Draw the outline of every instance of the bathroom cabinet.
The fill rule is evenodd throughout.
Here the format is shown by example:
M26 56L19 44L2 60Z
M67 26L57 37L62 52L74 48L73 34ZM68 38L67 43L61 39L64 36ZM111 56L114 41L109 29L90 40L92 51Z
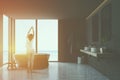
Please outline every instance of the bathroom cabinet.
M120 59L120 54L119 54L112 52L113 53L109 52L105 52L100 54L99 52L94 52L93 54L93 52L80 49L80 53L81 51L83 55L81 55L85 58L82 58L85 64L86 62L89 66L90 65L97 70L107 77L111 80L120 80L120 75L119 77L120 73L120 61L119 63Z
M89 64L104 75L106 76L111 80L120 80L120 75L119 77L120 73L120 62L118 61L120 61L119 57L120 55L116 54L113 53L112 55L111 52L109 57L109 54L100 56L101 57L88 56L88 64Z

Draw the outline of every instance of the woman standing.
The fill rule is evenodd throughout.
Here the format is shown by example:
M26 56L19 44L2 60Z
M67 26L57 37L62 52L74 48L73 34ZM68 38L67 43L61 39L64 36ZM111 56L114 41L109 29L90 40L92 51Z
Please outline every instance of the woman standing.
M27 34L27 42L26 46L27 48L27 54L28 62L28 66L27 71L30 72L31 72L32 66L32 61L33 47L33 43L34 33L34 29L35 28L31 27Z

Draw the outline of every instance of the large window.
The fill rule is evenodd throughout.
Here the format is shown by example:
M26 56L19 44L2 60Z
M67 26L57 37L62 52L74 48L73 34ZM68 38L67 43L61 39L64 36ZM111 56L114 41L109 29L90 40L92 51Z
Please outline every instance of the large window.
M38 52L41 53L49 53L50 55L50 59L48 60L53 61L58 61L58 20L52 19L54 20L49 19L51 20L48 20L44 19L46 20L40 19L38 21L38 31L37 29L38 33Z
M15 38L16 50L16 54L19 53L19 54L21 53L25 54L23 53L26 53L26 37L27 33L31 26L33 26L35 31L35 37L33 43L34 47L33 45L35 51L39 54L46 53L50 54L49 62L50 61L58 61L58 20L54 19L45 19L31 20L27 20L23 19L23 20L16 19L15 24Z
M16 25L15 30L15 40L16 44L15 42L16 48L16 54L19 53L19 54L21 53L25 54L23 53L26 53L26 39L27 33L32 26L35 28L35 20L26 20L28 19L24 20L26 19L20 20L22 19L19 20L18 18L15 23L15 27ZM35 48L35 39L34 37L33 44L34 50ZM34 30L35 30L35 29L34 28Z

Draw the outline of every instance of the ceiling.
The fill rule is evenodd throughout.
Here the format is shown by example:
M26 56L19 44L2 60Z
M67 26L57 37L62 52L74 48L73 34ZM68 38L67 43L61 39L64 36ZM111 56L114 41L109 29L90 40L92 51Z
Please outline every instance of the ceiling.
M34 19L43 18L41 19L48 18L58 19L69 18L84 18L88 16L103 0L4 0L0 1L0 7L2 12L7 15L14 18L19 19Z

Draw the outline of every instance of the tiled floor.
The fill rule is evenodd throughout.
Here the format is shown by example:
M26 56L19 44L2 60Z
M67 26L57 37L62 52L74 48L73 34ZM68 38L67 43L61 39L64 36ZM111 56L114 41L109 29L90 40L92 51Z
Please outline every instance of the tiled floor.
M53 62L52 62L49 62L49 67L46 69L44 69L35 71L34 70L32 74L28 74L26 70L11 70L9 71L5 68L7 67L3 67L1 70L0 68L0 80L109 80L108 78L104 76L100 73L90 66L82 64L70 63Z

